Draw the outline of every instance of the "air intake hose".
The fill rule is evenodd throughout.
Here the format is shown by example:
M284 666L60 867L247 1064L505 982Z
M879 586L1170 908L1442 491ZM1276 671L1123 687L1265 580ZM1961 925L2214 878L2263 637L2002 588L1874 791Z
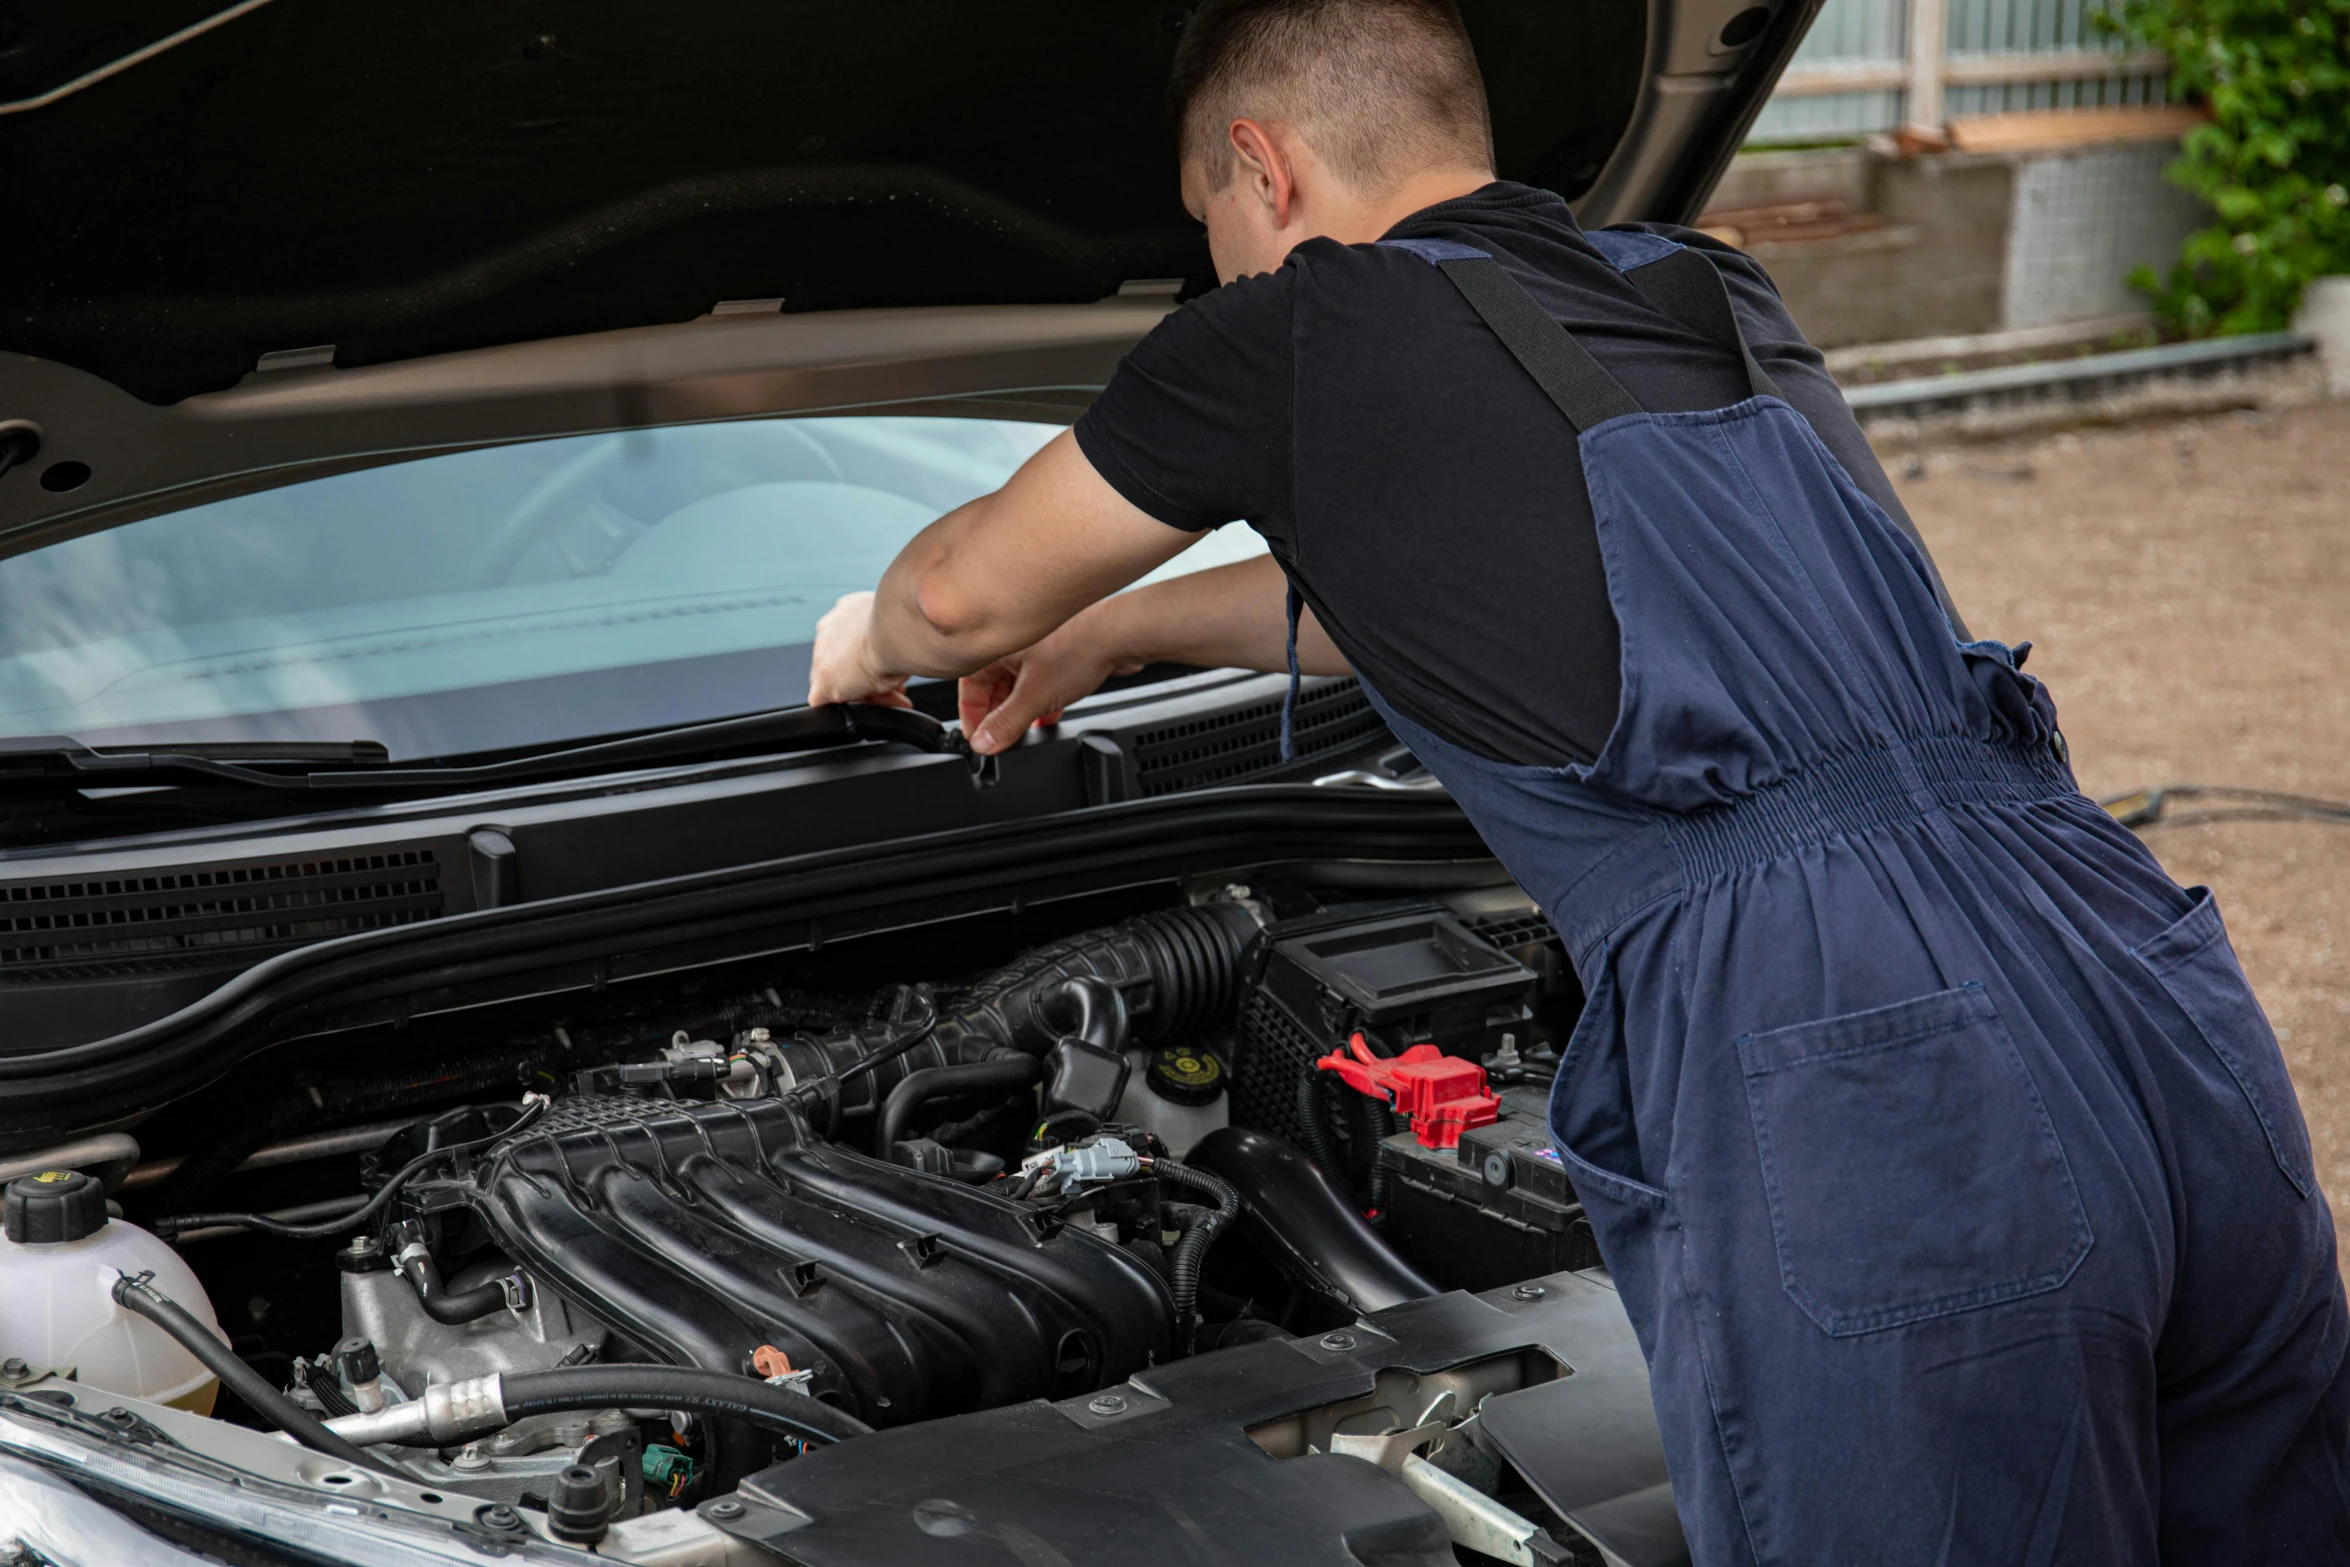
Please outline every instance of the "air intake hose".
M1226 1018L1237 1008L1242 959L1259 926L1254 916L1236 904L1209 904L1156 911L1110 926L1065 937L1030 950L945 1004L925 1039L907 1051L839 1082L838 1108L851 1114L878 1109L896 1083L922 1069L975 1064L1008 1051L1039 1057L1064 1036L1072 1021L1065 1003L1056 1011L1054 999L1070 979L1098 980L1113 988L1123 1003L1132 1039L1150 1041L1184 1033ZM784 1053L795 1078L805 1084L841 1071L865 1055L890 1025L873 1025L870 1034L795 1041Z
M1210 904L1159 911L1039 946L979 983L942 1017L936 1038L958 1060L975 1060L1005 1046L1041 1053L1062 1031L1041 1014L1056 983L1073 978L1097 978L1113 986L1123 998L1134 1038L1160 1039L1217 1021L1236 1007L1242 956L1258 928L1253 915L1235 904Z

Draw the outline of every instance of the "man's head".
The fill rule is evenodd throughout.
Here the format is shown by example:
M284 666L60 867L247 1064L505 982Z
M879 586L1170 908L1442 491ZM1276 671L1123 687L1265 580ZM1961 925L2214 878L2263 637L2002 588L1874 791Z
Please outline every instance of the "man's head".
M1295 244L1322 234L1351 243L1375 239L1393 221L1436 200L1475 189L1492 178L1491 130L1481 75L1453 0L1208 0L1195 11L1178 48L1169 93L1180 131L1184 199L1206 224L1218 272L1225 279L1275 268Z

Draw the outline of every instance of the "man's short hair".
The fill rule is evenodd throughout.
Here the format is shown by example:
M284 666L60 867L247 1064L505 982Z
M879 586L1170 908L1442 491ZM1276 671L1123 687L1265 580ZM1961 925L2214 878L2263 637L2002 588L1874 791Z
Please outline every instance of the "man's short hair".
M1185 161L1198 160L1216 189L1228 186L1237 162L1227 134L1231 120L1243 117L1292 125L1339 178L1366 195L1382 195L1427 168L1492 168L1490 118L1481 73L1454 0L1205 0L1192 15L1178 45L1169 89Z

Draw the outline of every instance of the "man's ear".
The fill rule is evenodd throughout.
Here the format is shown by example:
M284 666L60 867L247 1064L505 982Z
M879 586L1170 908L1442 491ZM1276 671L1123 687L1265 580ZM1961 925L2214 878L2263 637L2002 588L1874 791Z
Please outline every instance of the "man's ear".
M1238 165L1234 177L1246 182L1247 191L1264 204L1276 231L1289 227L1296 197L1295 170L1292 161L1265 127L1256 121L1244 118L1233 120L1228 133Z

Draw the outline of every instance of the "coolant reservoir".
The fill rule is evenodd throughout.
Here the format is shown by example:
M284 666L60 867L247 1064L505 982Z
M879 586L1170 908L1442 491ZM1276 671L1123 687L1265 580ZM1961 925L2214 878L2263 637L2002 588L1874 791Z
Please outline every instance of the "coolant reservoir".
M1217 1059L1203 1048L1187 1044L1127 1051L1131 1068L1127 1086L1112 1119L1156 1133L1179 1160L1208 1132L1224 1127L1230 1118L1225 1075Z
M178 1254L160 1238L108 1214L102 1184L82 1171L46 1171L7 1183L0 1225L0 1358L72 1375L90 1386L209 1415L218 1390L214 1376L158 1327L116 1305L110 1292L120 1274L152 1273L155 1286L216 1332L216 1318L199 1281Z

